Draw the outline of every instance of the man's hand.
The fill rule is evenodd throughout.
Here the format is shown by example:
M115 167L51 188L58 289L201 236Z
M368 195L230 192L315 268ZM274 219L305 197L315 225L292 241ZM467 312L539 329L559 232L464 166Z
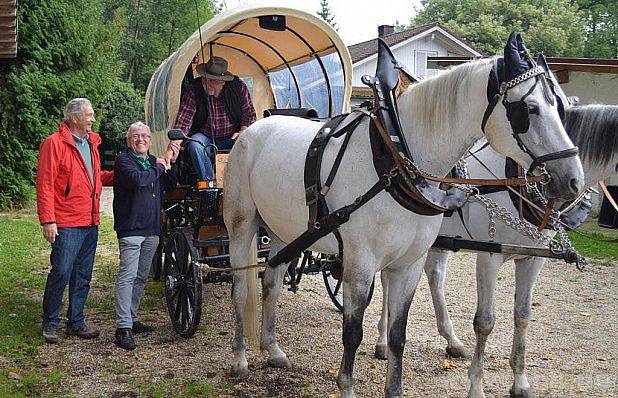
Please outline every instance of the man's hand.
M46 240L50 243L54 243L57 236L58 236L58 232L57 225L56 223L49 223L43 225L43 235Z
M155 163L162 164L167 172L169 170L171 169L171 165L170 164L166 158L157 158Z
M172 168L171 167L171 163L173 163L176 161L180 151L181 147L181 141L170 141L166 152L164 156L164 158L166 162L166 169Z
M232 140L236 140L247 128L246 126L241 126L238 132L234 133L231 138Z

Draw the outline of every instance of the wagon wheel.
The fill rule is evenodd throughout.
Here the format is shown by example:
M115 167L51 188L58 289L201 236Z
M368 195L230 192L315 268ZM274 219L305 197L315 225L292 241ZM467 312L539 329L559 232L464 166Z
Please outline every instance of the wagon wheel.
M164 264L165 294L168 310L174 330L181 336L187 338L192 336L197 329L201 318L202 302L202 277L200 268L193 265L197 258L195 249L191 246L190 237L183 231L174 231L166 243L166 252Z
M322 271L324 281L326 289L330 299L339 311L343 313L343 283L342 279L337 280L332 276L331 272L330 267L325 267ZM370 302L372 298L374 290L375 283L375 279L374 277L369 293L368 302Z

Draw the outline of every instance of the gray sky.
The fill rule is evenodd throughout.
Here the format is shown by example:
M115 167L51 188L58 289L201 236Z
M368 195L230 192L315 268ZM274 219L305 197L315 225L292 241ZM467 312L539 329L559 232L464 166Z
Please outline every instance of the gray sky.
M377 26L384 24L394 25L396 21L403 24L408 24L415 12L415 7L420 9L420 0L329 0L330 9L334 15L339 34L347 46L377 37ZM296 8L315 15L320 9L320 0L273 0L269 1L257 0L222 0L229 10L239 5L275 5Z

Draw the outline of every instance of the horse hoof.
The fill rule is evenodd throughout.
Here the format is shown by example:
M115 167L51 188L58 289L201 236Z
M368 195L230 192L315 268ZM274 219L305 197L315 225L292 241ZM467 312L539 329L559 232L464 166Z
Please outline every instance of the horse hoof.
M462 347L458 347L446 346L446 351L448 355L449 356L453 358L461 358L465 359L470 357L463 346Z
M244 379L248 377L249 373L249 371L248 366L244 366L236 364L235 364L231 366L231 371L232 375L240 379Z
M288 370L292 368L292 366L290 360L285 356L282 357L270 358L267 361L267 365L270 367L288 369Z
M509 392L510 398L534 398L534 395L528 390L518 390L510 389Z
M376 344L375 349L375 358L379 359L380 360L387 360L388 348L387 344Z

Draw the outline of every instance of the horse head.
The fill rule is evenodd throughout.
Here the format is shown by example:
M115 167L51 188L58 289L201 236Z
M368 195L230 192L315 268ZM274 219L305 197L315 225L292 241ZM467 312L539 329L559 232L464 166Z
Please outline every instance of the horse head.
M559 113L559 101L566 101L566 97L557 100L552 87L553 81L548 81L543 65L539 66L530 56L520 35L514 32L510 35L504 50L504 57L498 59L490 75L487 91L489 103L483 122L483 128L491 146L502 154L510 157L527 169L529 174L547 173L550 178L547 184L547 192L551 198L574 199L584 188L584 177L581 162L577 156L578 152L566 132ZM495 107L501 99L503 107ZM489 128L485 129L486 123Z

